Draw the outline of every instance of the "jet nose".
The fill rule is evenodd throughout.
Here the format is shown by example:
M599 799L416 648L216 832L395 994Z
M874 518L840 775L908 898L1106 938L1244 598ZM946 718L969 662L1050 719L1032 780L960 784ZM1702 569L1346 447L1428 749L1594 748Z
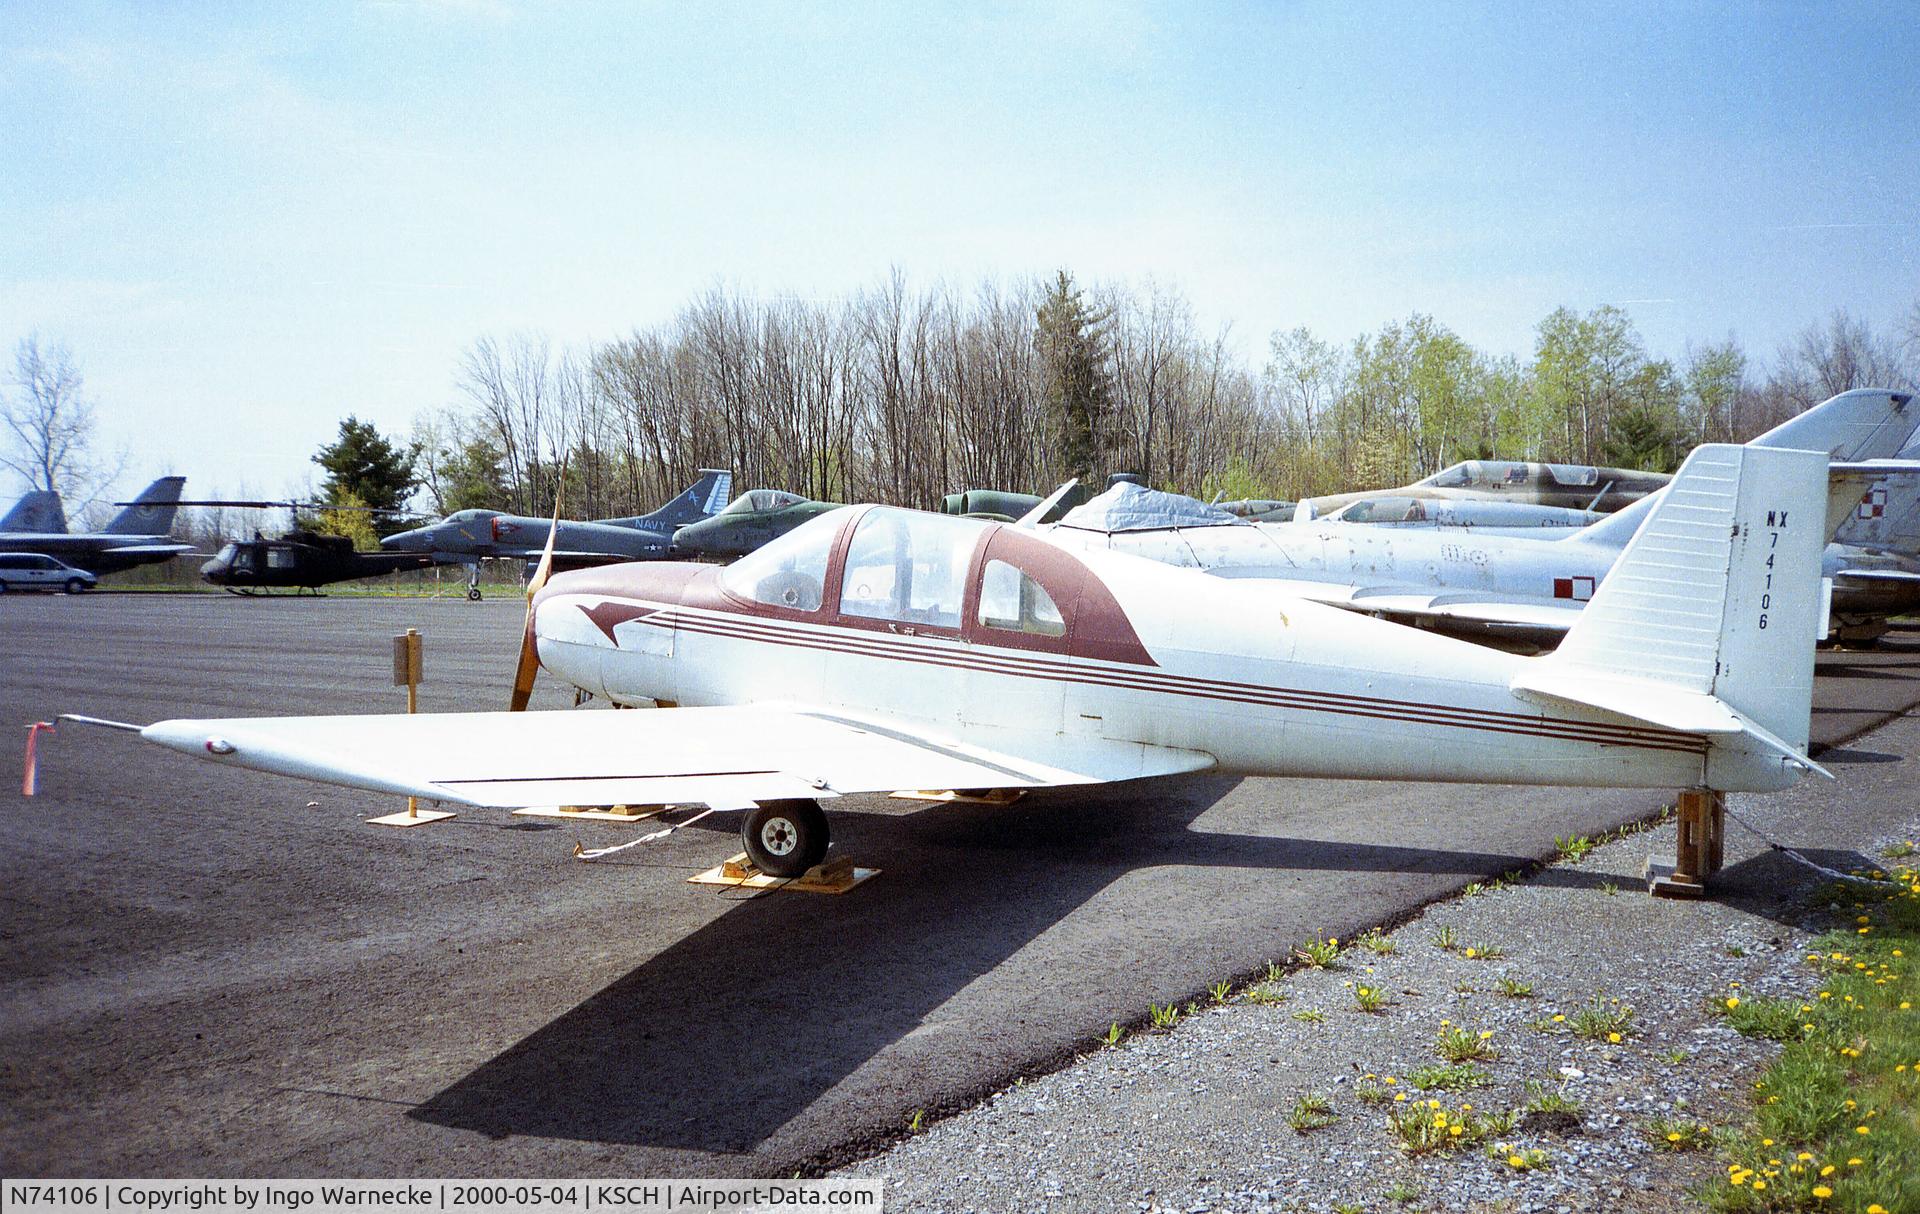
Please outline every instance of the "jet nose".
M379 541L382 549L392 551L427 551L431 545L431 529L419 528L400 532L384 537Z

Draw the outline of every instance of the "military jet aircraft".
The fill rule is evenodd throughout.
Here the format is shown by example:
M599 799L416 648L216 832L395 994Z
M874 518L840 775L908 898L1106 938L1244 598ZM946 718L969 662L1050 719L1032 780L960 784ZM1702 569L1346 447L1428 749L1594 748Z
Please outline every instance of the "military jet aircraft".
M677 531L713 515L728 503L733 475L725 470L703 469L700 479L661 508L648 515L590 521L559 520L553 561L560 568L576 568L619 561L663 559ZM466 597L475 601L481 597L478 582L480 560L498 558L532 560L540 557L550 529L548 520L479 509L461 510L437 523L382 538L381 547L391 553L429 554L434 563L461 563L472 568Z
M941 500L941 511L955 516L988 518L998 521L1016 521L1041 504L1043 499L1037 495L1005 491L974 489L946 495ZM1060 513L1082 504L1090 497L1084 486L1076 483L1072 491L1055 505ZM1054 521L1051 517L1042 521Z
M839 508L839 504L808 499L783 490L761 488L748 491L713 516L680 528L673 535L671 552L674 557L720 560L745 555L820 515Z
M1190 499L1161 495L1149 502L1123 486L1069 515L1053 528L1057 542L1125 551L1227 577L1270 581L1295 594L1356 611L1499 643L1551 648L1566 632L1613 566L1651 507L1648 498L1571 534L1504 536L1480 529L1388 528L1327 522L1249 525ZM1749 446L1825 450L1841 461L1872 461L1892 456L1908 443L1917 417L1910 394L1858 389L1830 399L1756 439ZM1866 640L1866 630L1885 627L1875 608L1912 592L1880 581L1836 577L1832 615L1841 640ZM1847 483L1862 488L1875 478L1856 470Z
M1304 521L1319 517L1361 498L1385 496L1518 502L1612 513L1663 487L1670 479L1669 475L1608 467L1499 460L1472 460L1460 462L1412 484L1398 488L1325 495L1301 500L1296 507L1295 518Z
M0 521L0 533L15 532L30 532L46 534L65 534L69 529L59 493L47 490L34 490L22 496Z
M377 791L480 806L673 802L747 811L741 834L752 861L770 875L796 876L825 856L829 829L819 800L853 793L934 788L1026 788L1103 783L1184 772L1756 791L1779 789L1818 767L1807 755L1820 558L1829 501L1826 452L1714 445L1696 449L1556 653L1528 659L1281 595L1262 582L1228 581L1111 552L1070 550L1022 527L879 506L850 507L813 520L731 565L629 564L555 575L531 597L521 659L617 705L682 704L670 710L179 719L142 726L90 719L206 761Z
M24 552L48 555L97 575L124 571L142 565L162 562L193 551L193 545L173 541L169 535L175 517L185 477L169 476L157 479L98 532L67 533L57 497L50 505L42 495L30 505L25 498L8 515L9 523L26 508L28 520L44 523L57 519L64 525L58 530L0 530L0 552Z
M1589 527L1609 517L1599 512L1515 502L1469 499L1456 500L1399 496L1362 497L1324 517L1326 521L1400 528L1413 527L1438 527L1470 529L1486 534L1514 535L1541 538L1553 533L1544 529Z

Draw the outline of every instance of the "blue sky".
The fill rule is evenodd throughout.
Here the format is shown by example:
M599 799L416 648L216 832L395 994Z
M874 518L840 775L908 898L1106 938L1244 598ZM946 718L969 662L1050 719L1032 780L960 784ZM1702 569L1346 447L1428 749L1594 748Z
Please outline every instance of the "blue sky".
M1082 281L1161 281L1185 291L1208 330L1226 324L1256 367L1270 331L1302 325L1341 341L1418 310L1485 349L1527 353L1536 323L1555 306L1625 305L1656 354L1735 334L1762 364L1795 332L1839 306L1886 329L1920 299L1920 5L967 4L567 4L512 0L383 0L325 5L6 3L0 4L0 346L33 332L69 343L86 374L107 444L131 449L123 493L166 471L186 473L191 493L293 491L348 411L403 435L419 412L455 401L453 365L476 336L534 329L571 343L660 324L716 282L755 292L834 296L874 284L897 265L918 285L1073 271Z

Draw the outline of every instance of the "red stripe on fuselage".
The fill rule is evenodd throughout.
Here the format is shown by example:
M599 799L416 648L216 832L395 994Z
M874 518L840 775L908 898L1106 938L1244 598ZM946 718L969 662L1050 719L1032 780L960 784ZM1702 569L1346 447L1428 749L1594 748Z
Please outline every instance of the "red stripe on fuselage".
M1087 664L1011 651L954 650L944 639L887 636L869 631L838 631L720 613L685 613L679 608L650 606L636 608L616 622L638 619L649 625L737 640L1011 676L1173 695L1182 697L1604 745L1704 754L1709 742L1698 735L1650 727L1567 720L1441 704L1227 681L1120 667Z

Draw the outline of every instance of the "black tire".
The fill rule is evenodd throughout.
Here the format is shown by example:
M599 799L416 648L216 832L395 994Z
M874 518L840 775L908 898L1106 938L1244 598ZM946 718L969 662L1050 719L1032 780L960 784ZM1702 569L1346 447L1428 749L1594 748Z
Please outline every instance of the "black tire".
M87 585L82 579L76 578L70 578L65 582L64 589L65 593L71 595L78 594L87 589Z
M474 585L468 585L466 592L466 597L468 601L481 601L482 595L478 586Z
M796 799L768 802L747 814L742 826L742 840L749 859L761 872L777 877L796 878L825 859L830 841L830 831L824 812L815 800Z

